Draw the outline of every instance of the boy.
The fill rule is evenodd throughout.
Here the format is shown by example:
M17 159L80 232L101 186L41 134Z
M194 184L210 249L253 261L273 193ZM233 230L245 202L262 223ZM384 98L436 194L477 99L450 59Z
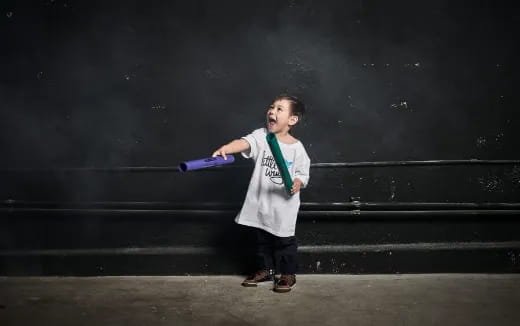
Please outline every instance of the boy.
M254 287L260 284L267 284L271 281L275 265L275 257L280 257L280 268L281 276L275 284L274 291L279 292L289 292L294 286L296 282L297 252L297 244L295 236L295 229L298 210L300 205L299 190L306 187L309 179L310 160L302 143L290 134L291 129L300 121L304 113L304 105L300 100L293 96L282 94L275 98L267 111L266 118L266 127L255 130L250 134L220 147L213 153L213 157L220 155L227 159L226 154L241 152L245 158L251 158L256 162L243 206L235 220L238 224L254 227L256 234L256 257L259 271L245 279L242 286ZM293 179L293 185L290 196L285 190L282 179L266 139L267 132L275 133L290 174Z

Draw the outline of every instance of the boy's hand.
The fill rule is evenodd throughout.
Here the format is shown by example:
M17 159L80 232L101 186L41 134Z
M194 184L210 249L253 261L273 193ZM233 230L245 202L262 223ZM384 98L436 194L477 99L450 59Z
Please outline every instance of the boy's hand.
M215 156L220 155L225 159L223 160L227 160L226 152L227 153L230 151L227 149L227 145L223 145L212 154L212 157L217 157Z
M299 178L295 178L293 182L293 186L291 190L291 194L293 195L297 193L300 189L303 183L302 182Z

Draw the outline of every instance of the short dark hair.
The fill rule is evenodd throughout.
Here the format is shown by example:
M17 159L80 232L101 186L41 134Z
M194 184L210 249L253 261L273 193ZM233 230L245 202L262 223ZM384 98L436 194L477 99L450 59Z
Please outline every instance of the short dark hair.
M284 99L289 101L291 104L290 108L291 110L291 114L293 115L297 115L300 121L303 117L305 113L305 106L303 102L298 98L295 96L284 93L282 93L275 97L272 102L274 103L276 101Z

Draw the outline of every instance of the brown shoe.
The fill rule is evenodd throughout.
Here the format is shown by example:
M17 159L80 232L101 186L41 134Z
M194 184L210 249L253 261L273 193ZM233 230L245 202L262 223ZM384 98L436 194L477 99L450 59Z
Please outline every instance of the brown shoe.
M295 275L281 275L281 276L276 283L274 289L275 292L283 293L291 291L292 287L293 289L296 283L296 279Z
M256 287L259 285L264 284L268 284L273 281L272 277L267 270L261 270L259 271L245 279L242 283L242 286L249 287Z

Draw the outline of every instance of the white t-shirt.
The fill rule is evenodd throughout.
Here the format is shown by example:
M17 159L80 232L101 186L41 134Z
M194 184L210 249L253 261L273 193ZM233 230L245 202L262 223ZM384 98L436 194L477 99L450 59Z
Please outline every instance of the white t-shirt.
M294 236L297 217L300 204L300 193L291 196L286 191L275 161L266 139L267 132L266 128L261 128L242 138L250 144L250 149L241 153L246 158L251 158L256 162L244 203L241 210L235 219L236 223L259 228L280 237ZM302 143L299 141L293 144L278 142L292 179L299 178L303 183L302 187L306 188L309 178L310 160Z

